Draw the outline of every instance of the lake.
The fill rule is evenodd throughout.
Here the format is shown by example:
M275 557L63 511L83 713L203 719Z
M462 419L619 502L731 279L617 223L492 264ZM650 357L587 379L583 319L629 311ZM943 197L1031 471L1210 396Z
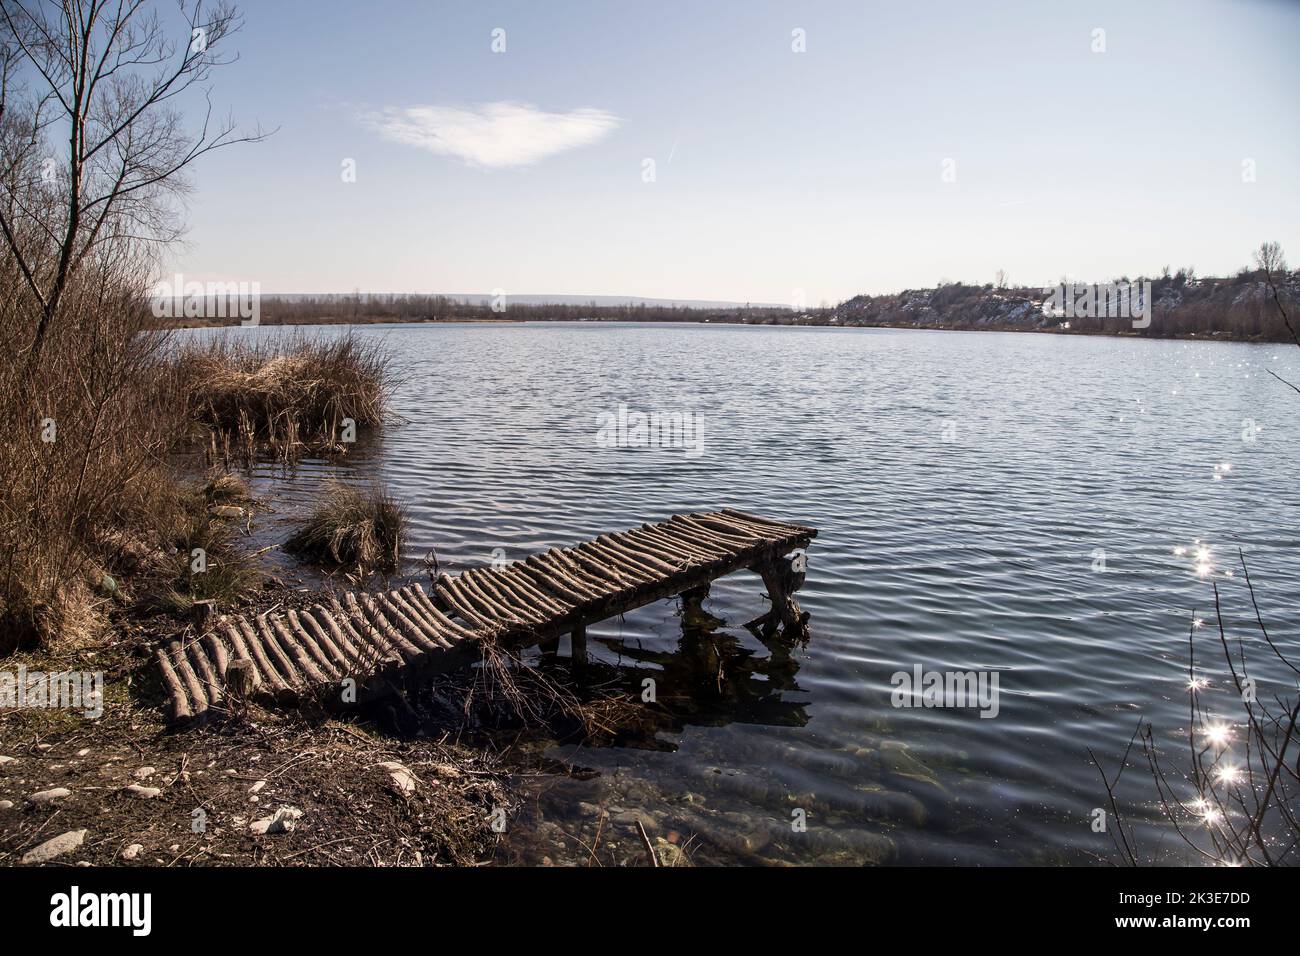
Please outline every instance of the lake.
M433 548L446 572L512 558L682 512L729 507L818 527L799 601L812 617L807 645L763 641L742 626L767 608L759 578L744 572L716 582L702 616L684 620L677 601L665 601L589 628L590 649L604 679L635 694L648 675L671 718L653 739L622 747L529 746L599 774L529 778L532 798L505 838L503 860L563 862L579 843L633 841L618 814L641 811L652 834L691 833L697 862L994 864L1087 862L1115 859L1111 838L1090 825L1107 796L1088 748L1112 776L1140 718L1150 720L1170 762L1180 766L1188 725L1187 642L1193 611L1213 624L1213 582L1219 584L1230 634L1259 645L1236 551L1242 548L1273 640L1294 651L1300 643L1298 438L1300 397L1263 370L1300 382L1300 350L1282 345L897 330L573 323L360 327L394 351L402 379L393 408L406 419L339 465L308 461L286 484L263 472L258 487L289 503L267 525L274 534L328 474L383 481L410 505L409 568ZM917 669L997 673L996 716L972 707L894 707L892 675ZM600 420L623 405L630 411L693 414L701 427L695 448L628 447L596 440ZM1240 713L1208 626L1197 632L1198 656L1209 664L1202 704L1229 720ZM1136 817L1150 816L1156 795L1139 746L1119 792ZM1295 691L1262 656L1253 671L1264 693ZM1183 863L1190 854L1167 837L1159 859Z

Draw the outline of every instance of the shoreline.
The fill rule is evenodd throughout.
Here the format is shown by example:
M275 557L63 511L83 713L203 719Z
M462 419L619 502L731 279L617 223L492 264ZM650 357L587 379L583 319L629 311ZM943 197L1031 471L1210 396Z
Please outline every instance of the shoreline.
M329 328L392 325L403 326L512 325L662 325L705 326L728 325L767 328L814 329L862 329L903 331L1034 334L1067 337L1095 337L1131 340L1221 342L1261 345L1290 345L1289 339L1258 336L1242 336L1218 332L1206 334L1175 332L1163 335L1142 334L1138 332L1112 332L1101 330L992 326L979 328L953 325L915 325L813 322L758 322L719 318L643 319L596 318L580 319L503 318L477 316L431 319L402 319L372 316L361 316L337 319L323 318L308 321L280 320L260 322L255 326L245 326L237 320L218 320L183 323L175 322L158 325L160 331L179 331L251 327L264 328Z

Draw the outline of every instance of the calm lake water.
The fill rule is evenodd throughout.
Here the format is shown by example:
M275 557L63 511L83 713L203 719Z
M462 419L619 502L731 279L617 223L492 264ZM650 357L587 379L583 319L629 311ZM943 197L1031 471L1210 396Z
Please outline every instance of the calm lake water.
M343 465L307 464L275 494L309 502L324 474L380 478L411 505L410 560L432 548L452 573L682 512L730 507L818 527L800 603L812 615L807 646L762 642L742 626L767 608L758 577L744 572L715 583L703 620L684 621L677 601L661 602L589 629L601 676L635 694L649 675L673 721L640 747L541 747L550 756L600 771L594 778L541 777L524 815L510 825L505 860L569 860L579 843L634 847L626 811L639 811L652 835L693 834L696 862L912 863L975 864L1084 862L1113 858L1110 836L1091 832L1091 812L1107 799L1088 749L1113 773L1140 718L1148 719L1176 764L1187 732L1186 643L1193 609L1213 622L1212 581L1219 585L1230 630L1259 646L1235 552L1243 548L1274 641L1300 648L1299 494L1300 398L1263 369L1300 381L1300 351L1294 347L1016 334L683 325L479 325L362 327L394 351L404 380L394 408L407 419ZM998 672L999 710L893 707L891 675L922 670ZM695 413L703 424L699 450L599 446L597 416L629 411ZM1140 751L1120 790L1135 815L1150 811L1155 794ZM1203 698L1210 710L1232 719L1240 710L1215 665ZM1295 691L1259 656L1262 693ZM1209 627L1198 632L1201 658L1218 660ZM1167 838L1163 860L1182 863L1188 855ZM791 828L797 810L806 813L806 833Z

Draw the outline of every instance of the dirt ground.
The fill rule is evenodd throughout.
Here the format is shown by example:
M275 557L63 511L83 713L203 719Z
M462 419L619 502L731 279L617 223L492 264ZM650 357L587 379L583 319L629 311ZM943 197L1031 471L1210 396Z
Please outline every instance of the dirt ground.
M5 660L5 671L103 670L104 710L96 720L68 709L0 709L0 865L14 866L49 839L84 829L81 843L49 860L47 865L474 865L488 860L499 838L492 826L513 810L503 773L486 751L463 748L445 735L397 739L366 721L251 709L240 717L175 732L166 723L151 654L152 640L176 624L157 620L141 627L124 623L104 645L60 654L21 654ZM277 817L267 833L254 832L256 823Z

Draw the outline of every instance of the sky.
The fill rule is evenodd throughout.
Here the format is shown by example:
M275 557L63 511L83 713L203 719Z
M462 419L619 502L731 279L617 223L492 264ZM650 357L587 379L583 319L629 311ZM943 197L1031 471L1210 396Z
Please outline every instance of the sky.
M166 266L186 279L259 282L262 292L414 292L608 295L816 305L947 281L991 282L1000 269L1016 284L1095 281L1192 265L1200 275L1235 273L1263 240L1279 240L1300 265L1300 2L1284 0L1097 2L889 2L725 0L459 2L244 0L245 28L230 41L240 59L212 74L212 101L242 124L276 130L267 140L209 154L194 168L187 240Z

